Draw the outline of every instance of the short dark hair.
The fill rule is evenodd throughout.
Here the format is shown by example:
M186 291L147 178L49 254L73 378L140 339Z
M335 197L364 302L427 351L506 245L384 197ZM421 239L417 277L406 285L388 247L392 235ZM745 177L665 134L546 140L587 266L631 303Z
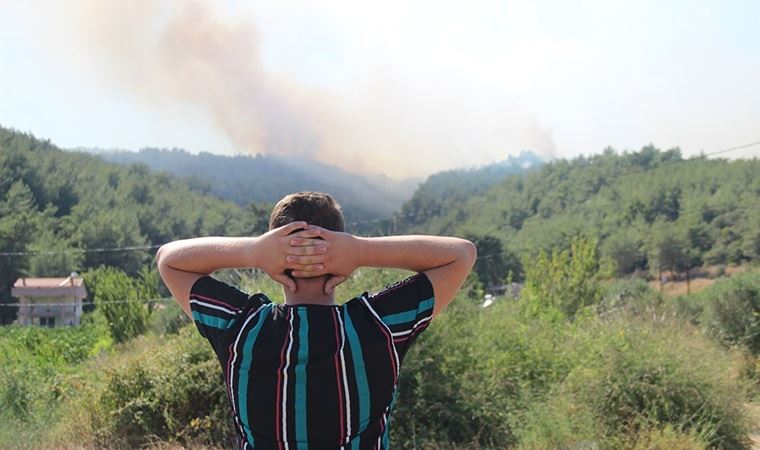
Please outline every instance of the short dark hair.
M345 226L340 204L333 199L329 194L318 192L307 191L289 194L280 200L274 207L270 217L269 230L274 229L296 221L302 221L333 231L343 232Z

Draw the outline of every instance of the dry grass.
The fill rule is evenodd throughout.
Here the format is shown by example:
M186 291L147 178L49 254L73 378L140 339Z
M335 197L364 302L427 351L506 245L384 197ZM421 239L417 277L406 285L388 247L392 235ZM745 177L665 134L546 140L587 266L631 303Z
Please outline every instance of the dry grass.
M752 423L755 424L755 428L751 432L749 436L752 442L752 450L760 450L760 404L756 403L751 403L747 405L751 415Z
M719 278L717 275L719 270L718 266L712 266L705 269L711 276L708 278L695 278L691 280L688 287L685 280L671 281L663 283L662 288L663 295L667 297L676 297L686 295L689 293L696 293L712 285ZM741 266L726 266L724 270L725 277L729 277L749 270L749 266L743 265ZM661 286L657 279L649 282L650 286L656 290L660 290ZM664 271L663 275L672 275L669 273ZM673 275L669 277L674 279Z

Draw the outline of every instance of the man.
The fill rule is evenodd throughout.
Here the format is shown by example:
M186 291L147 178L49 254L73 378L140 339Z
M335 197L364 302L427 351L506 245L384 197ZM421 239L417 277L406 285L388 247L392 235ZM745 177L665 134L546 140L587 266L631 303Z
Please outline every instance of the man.
M452 300L472 268L477 254L473 243L459 238L427 236L357 237L344 232L344 223L340 207L327 193L303 192L286 196L274 208L270 218L270 231L260 236L240 238L210 237L175 241L160 247L156 258L162 278L183 310L193 319L201 334L209 340L221 363L241 449L388 449L389 423L395 397L400 365L411 343ZM419 273L376 294L362 294L339 306L334 301L334 288L359 267L390 267L411 270ZM259 268L284 286L285 305L274 305L262 292L250 295L208 276L221 268Z

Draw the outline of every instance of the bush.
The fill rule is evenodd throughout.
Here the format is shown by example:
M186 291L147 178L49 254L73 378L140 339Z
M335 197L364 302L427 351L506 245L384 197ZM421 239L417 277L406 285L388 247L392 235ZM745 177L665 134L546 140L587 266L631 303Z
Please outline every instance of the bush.
M709 448L695 433L685 433L675 430L670 425L660 429L645 430L635 436L635 441L631 443L631 450L701 450Z
M62 409L60 404L74 394L77 387L67 382L67 378L76 371L77 366L87 359L98 346L103 332L91 323L78 327L56 328L24 327L14 326L0 327L0 424L0 448L29 448L36 442L44 440L50 425L58 420Z
M631 314L637 315L646 312L655 311L662 303L662 298L659 293L655 290L645 281L641 279L628 279L614 282L603 289L602 299L597 307L597 311L602 314L607 314L618 311L624 311Z
M744 345L755 355L760 354L760 274L750 272L736 275L730 278L719 281L701 295L706 305L703 315L703 322L711 335L728 345Z
M155 299L158 295L158 280L156 271L145 267L141 270L139 279L133 279L124 272L116 268L104 266L85 272L84 277L94 293L95 304L106 319L112 337L116 343L122 343L146 332L152 311L152 305L143 301L150 299Z
M557 324L548 320L536 319L524 320L519 313L520 305L507 301L499 301L487 309L462 301L451 306L448 311L437 319L409 352L402 369L398 405L392 428L394 443L402 448L424 448L445 442L472 448L481 446L485 448L502 447L518 444L514 429L522 412L546 393L553 384L564 378L571 368L571 363L559 349L571 336L576 325L571 323Z
M121 446L132 448L146 445L154 440L196 445L216 445L226 448L233 448L235 436L224 384L220 372L219 363L211 348L192 326L188 326L162 344L157 345L125 364L108 371L105 389L100 394L91 414L92 428L97 431L95 439L98 446Z
M560 251L556 250L550 255L542 250L536 258L525 261L525 286L521 295L525 300L526 311L531 315L548 315L557 318L571 318L587 307L600 301L601 293L600 281L608 269L601 266L595 239L577 237L572 240L569 249Z
M158 305L151 318L150 327L151 331L157 335L176 334L184 327L190 323L190 319L174 301Z
M596 441L601 448L634 448L641 443L635 437L668 427L683 436L674 438L694 439L711 447L727 449L749 449L747 416L743 409L744 393L725 369L732 364L727 355L708 341L692 334L687 326L621 321L608 324L596 322L574 340L572 347L564 349L573 353L572 359L576 364L566 378L552 388L543 402L529 409L517 434L524 443L533 448L567 445L583 441Z
M550 318L521 319L519 304L499 302L485 310L462 302L437 319L409 352L402 371L398 405L392 428L394 445L404 448L446 448L457 446L468 448L501 448L514 446L533 449L556 448L695 448L717 447L729 449L746 449L747 420L742 406L745 393L727 368L734 366L731 356L687 324L644 321L630 315L618 315L610 321L591 316L559 323Z

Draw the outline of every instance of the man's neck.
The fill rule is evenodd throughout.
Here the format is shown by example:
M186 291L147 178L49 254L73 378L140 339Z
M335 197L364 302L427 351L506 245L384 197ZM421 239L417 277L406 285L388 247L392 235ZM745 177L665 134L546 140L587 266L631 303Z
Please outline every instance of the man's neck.
M288 289L284 289L285 297L285 304L290 305L304 304L327 305L334 305L334 291L328 295L324 293L324 284L325 280L320 277L319 279L308 280L306 279L300 279L296 281L297 287L296 292L292 292Z

